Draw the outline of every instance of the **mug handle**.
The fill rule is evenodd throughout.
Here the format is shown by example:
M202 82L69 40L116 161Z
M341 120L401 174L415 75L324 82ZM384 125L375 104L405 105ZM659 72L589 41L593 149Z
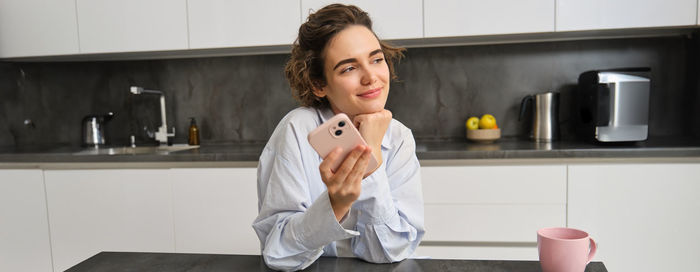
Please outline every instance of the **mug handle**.
M587 265L592 260L595 254L597 249L597 245L595 241L591 238L589 236L590 242L590 250L588 258Z

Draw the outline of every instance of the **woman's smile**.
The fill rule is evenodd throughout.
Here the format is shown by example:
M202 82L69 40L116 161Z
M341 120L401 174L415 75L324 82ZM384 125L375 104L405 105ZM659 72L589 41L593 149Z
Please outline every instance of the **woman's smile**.
M380 88L372 89L371 89L358 95L359 97L367 99L372 99L378 97L380 94L381 96L382 87L378 87Z

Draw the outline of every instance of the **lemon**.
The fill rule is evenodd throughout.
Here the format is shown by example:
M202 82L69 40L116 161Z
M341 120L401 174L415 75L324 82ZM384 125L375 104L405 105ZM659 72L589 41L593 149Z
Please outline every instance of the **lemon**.
M496 126L496 120L494 116L490 114L485 114L479 119L478 128L481 129L494 129Z
M479 118L475 117L470 117L466 122L466 128L469 130L475 130L479 128Z

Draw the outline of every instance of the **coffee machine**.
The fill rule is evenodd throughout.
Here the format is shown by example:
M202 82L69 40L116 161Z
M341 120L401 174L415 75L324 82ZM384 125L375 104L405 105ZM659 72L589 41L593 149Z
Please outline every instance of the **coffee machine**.
M581 74L578 79L577 104L578 134L588 139L594 139L600 142L619 142L642 141L646 140L648 136L649 99L650 89L649 68L624 68L620 69L587 71Z

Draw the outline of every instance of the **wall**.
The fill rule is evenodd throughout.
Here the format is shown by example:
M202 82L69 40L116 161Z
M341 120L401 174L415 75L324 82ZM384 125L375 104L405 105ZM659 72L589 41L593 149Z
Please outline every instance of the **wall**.
M129 86L135 85L164 91L167 99L168 124L177 128L175 142L185 143L189 117L196 117L204 143L265 142L281 117L296 105L281 71L289 55L248 56L136 61L17 63L0 62L0 146L28 146L79 145L82 117L114 111L117 115L109 124L108 136L114 144L127 144L130 135L136 135L138 142L149 141L143 128L155 129L160 123L158 97L129 94ZM399 82L392 83L391 92L387 105L396 118L412 129L417 140L463 140L465 119L490 112L496 116L505 137L525 137L528 133L527 120L518 122L520 102L523 96L551 90L562 92L561 114L562 140L573 139L572 99L578 75L586 70L606 68L640 66L651 67L650 137L700 135L700 113L694 105L700 102L698 75L698 37L658 37L650 38L596 40L409 49L404 60L398 66ZM34 121L32 127L22 123L27 119Z

